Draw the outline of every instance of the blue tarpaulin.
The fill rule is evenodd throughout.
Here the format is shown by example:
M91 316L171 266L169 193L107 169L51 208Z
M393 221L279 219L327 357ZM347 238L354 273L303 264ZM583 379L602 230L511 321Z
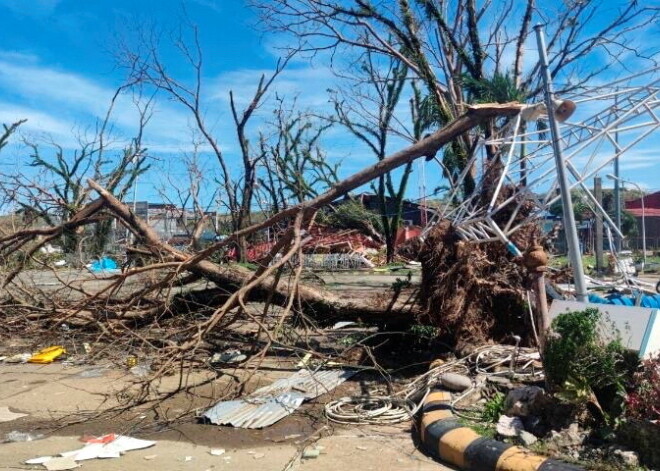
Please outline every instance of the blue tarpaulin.
M630 306L634 306L636 298L632 296L616 293L602 297L598 295L592 294L589 295L589 302L600 304L608 304ZM640 307L651 308L660 308L660 294L656 294L654 295L643 295L641 299Z
M117 264L112 258L105 257L97 261L93 262L89 265L89 270L94 273L113 270L117 270L118 268Z

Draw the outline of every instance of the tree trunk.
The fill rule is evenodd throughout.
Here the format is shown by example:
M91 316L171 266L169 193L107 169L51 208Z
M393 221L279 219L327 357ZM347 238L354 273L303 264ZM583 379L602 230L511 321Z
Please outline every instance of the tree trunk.
M63 253L68 254L74 254L77 252L80 239L80 234L79 232L80 228L75 227L71 228L65 228L62 234L62 247Z
M395 237L394 239L391 233L386 236L386 261L387 263L391 263L394 261L394 257L396 248L395 243L396 242Z
M92 242L92 256L99 256L103 255L107 246L109 241L109 237L112 229L112 220L105 220L97 223L94 227L94 238Z

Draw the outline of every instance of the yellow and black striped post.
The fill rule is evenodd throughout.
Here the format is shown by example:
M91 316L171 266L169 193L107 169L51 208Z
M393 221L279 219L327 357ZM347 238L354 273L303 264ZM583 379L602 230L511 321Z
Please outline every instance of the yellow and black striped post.
M482 437L470 428L463 425L456 420L451 411L451 396L449 392L440 390L432 392L428 395L423 405L420 429L422 446L430 453L441 460L463 470L474 471L578 471L584 468L534 454L522 448L491 439Z

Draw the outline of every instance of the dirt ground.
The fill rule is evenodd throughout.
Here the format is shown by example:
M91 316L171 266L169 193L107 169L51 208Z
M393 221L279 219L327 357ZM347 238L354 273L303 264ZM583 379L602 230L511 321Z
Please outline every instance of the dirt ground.
M82 468L90 470L220 470L224 469L257 470L327 470L348 469L381 470L387 469L426 470L448 469L421 453L416 447L411 422L395 426L367 426L359 427L337 426L326 421L321 408L331 397L359 393L361 386L360 379L346 382L330 394L318 398L276 424L261 430L249 430L203 424L194 419L194 411L203 409L214 402L213 398L226 386L220 378L188 393L178 393L154 410L146 406L107 416L100 413L120 404L122 397L117 394L134 381L134 377L118 365L66 366L61 364L41 365L26 364L12 365L0 364L0 407L8 406L12 411L26 413L26 417L0 424L0 438L13 431L43 434L44 438L35 441L0 444L0 470L45 469L40 465L25 465L24 461L38 456L53 455L81 447L80 436L118 433L156 441L156 445L148 449L132 451L117 459L81 461ZM250 383L250 387L259 387L290 374L292 364L263 370ZM176 387L179 378L169 376L158 386L162 392ZM314 459L301 459L302 450L318 446L321 455ZM210 449L225 449L223 456L210 455ZM184 414L183 418L163 426L163 418L174 419ZM194 379L204 379L205 373L199 373Z

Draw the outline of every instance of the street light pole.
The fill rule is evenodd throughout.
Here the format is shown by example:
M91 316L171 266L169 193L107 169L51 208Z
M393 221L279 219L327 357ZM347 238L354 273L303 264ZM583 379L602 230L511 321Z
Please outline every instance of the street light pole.
M620 182L623 186L623 183L627 183L633 186L638 190L641 195L640 201L641 199L642 219L642 244L643 256L642 273L647 263L646 244L646 238L645 215L645 193L639 185L631 181L622 179L621 178L611 174L608 174L607 177L611 179L615 182Z
M621 202L620 176L619 155L620 150L619 145L619 134L617 129L614 135L614 139L616 156L614 160L614 176L616 177L614 180L614 198L615 220L619 232L621 232L621 211L622 213ZM619 252L622 250L623 242L621 235L616 235L616 248ZM616 94L614 98L615 108L618 108L618 94Z
M555 114L555 101L550 73L543 29L543 25L536 25L535 28L545 90L545 100L551 134L553 151L555 159L558 183L561 194L564 227L568 248L569 256L573 270L576 299L581 302L587 302L588 297L578 236L565 162L563 157L560 133Z

